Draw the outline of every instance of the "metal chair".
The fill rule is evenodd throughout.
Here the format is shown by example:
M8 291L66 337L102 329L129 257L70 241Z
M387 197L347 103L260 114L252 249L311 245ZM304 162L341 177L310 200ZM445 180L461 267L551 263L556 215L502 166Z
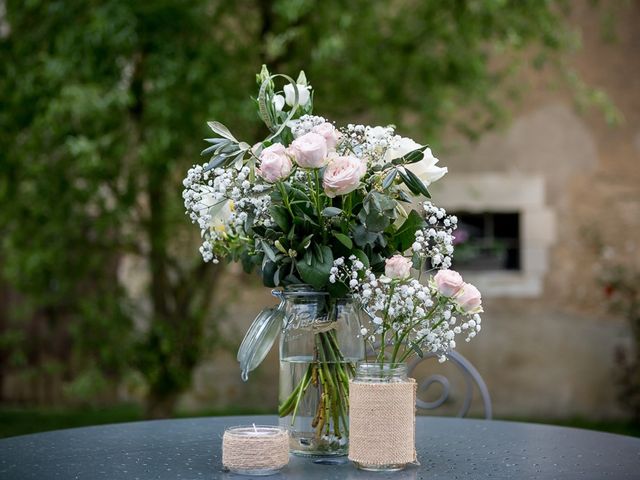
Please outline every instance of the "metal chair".
M483 379L475 367L462 355L456 351L452 351L447 354L448 360L459 369L464 379L465 389L462 405L456 416L463 417L468 414L473 399L474 385L477 387L484 407L484 419L492 419L492 407L490 395L487 387ZM427 391L433 385L439 384L442 389L440 396L435 400L430 402L424 401L417 397L416 406L418 409L429 410L433 410L443 405L450 397L452 390L451 384L448 378L440 374L434 374L422 379L416 379L418 383L418 395ZM408 367L409 375L423 362L431 358L438 358L436 354L428 353L421 358L417 358L408 363Z

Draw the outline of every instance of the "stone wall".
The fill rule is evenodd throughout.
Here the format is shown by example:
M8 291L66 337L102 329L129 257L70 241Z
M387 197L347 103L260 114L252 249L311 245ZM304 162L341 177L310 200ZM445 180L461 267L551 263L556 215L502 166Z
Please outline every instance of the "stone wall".
M451 173L434 192L436 202L454 206L459 198L446 192L447 182L458 183L462 171L467 185L474 186L473 178L499 178L508 183L510 178L538 178L542 186L541 217L533 217L524 236L526 245L535 245L541 253L532 253L531 267L540 274L540 287L517 294L490 283L490 278L476 280L488 290L482 334L470 344L462 344L458 350L472 361L488 383L496 415L538 418L581 416L604 419L624 415L617 402L613 380L615 347L629 343L626 320L611 315L603 306L603 291L596 280L600 263L593 247L593 238L601 239L610 254L640 266L640 93L640 4L636 2L609 2L617 11L614 42L602 41L601 11L586 7L587 2L576 2L572 20L583 32L583 48L571 60L586 82L606 90L625 118L621 126L609 127L599 112L578 113L574 108L573 93L563 88L552 89L545 74L531 72L523 77L524 98L514 111L511 124L484 136L475 144L451 137L439 155ZM278 364L275 349L246 385L240 379L233 350L218 352L197 369L193 391L183 397L183 407L193 409L239 405L263 408L276 408ZM266 290L241 273L229 272L228 290L239 295L221 320L224 330L238 342L255 314L265 306L274 303Z

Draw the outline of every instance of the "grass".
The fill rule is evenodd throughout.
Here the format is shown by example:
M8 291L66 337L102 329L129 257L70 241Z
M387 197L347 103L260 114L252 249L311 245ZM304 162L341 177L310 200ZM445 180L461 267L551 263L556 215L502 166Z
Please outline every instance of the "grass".
M0 407L0 438L60 429L97 425L145 420L142 409L136 405L119 405L105 408L58 409L42 408L20 408ZM250 415L273 413L269 411L233 407L224 409L203 411L194 413L179 413L174 417L181 418L208 416Z
M59 429L96 425L144 420L143 410L138 405L119 405L106 408L60 409L30 408L18 408L0 407L0 438ZM640 437L640 424L629 421L598 421L581 418L544 420L521 418L504 418L508 420L532 422L587 429ZM205 416L251 415L274 413L269 411L257 409L230 407L230 408L205 411L193 413L178 413L175 417L182 418Z

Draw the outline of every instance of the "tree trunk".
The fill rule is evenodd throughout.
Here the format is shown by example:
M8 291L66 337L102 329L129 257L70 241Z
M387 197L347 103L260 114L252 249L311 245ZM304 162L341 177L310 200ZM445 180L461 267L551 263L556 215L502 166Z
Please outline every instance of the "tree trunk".
M179 394L175 393L157 395L153 393L149 393L146 400L145 409L145 417L149 419L156 419L171 418L174 413L175 407L177 403Z

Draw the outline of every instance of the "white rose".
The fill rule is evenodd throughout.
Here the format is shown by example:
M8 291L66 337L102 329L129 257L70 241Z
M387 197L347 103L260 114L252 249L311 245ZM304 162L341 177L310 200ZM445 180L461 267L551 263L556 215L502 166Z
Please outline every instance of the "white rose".
M260 157L260 165L256 172L269 183L274 183L288 177L292 168L292 163L284 146L278 142L262 150Z
M422 180L425 185L427 186L443 177L449 170L445 167L438 167L437 164L439 160L434 157L430 148L426 148L423 153L423 158L419 161L411 164L407 164L406 167ZM387 151L385 155L385 161L390 161L394 159L399 158L421 147L422 146L413 140L407 137L401 137L396 139Z
M299 105L304 106L309 102L310 98L310 87L306 85L297 84ZM292 84L289 83L283 87L286 103L287 105L292 106L295 104L295 90Z
M325 192L328 197L333 198L339 195L344 195L353 191L359 187L361 177L366 173L366 164L361 160L354 156L333 156L330 161L324 173L323 180L323 187Z
M433 277L440 294L446 297L452 297L459 293L464 284L462 277L459 273L453 270L442 269Z
M410 138L406 137L396 137L392 143L392 144L385 154L385 161L389 162L394 159L402 157L408 153L421 147L422 146Z
M325 122L312 128L312 132L316 133L323 136L326 140L328 151L335 150L340 135L336 128L329 122Z
M319 168L325 165L327 161L327 144L325 138L319 134L310 132L297 138L292 142L289 150L294 157L297 164L304 168Z
M385 264L385 275L390 278L396 278L400 279L409 278L412 266L412 261L406 258L401 255L394 255L393 257L386 259Z
M439 160L433 156L431 149L427 148L424 152L422 160L412 164L406 165L406 168L410 170L428 186L432 183L442 178L448 171L447 167L439 167L436 165Z

